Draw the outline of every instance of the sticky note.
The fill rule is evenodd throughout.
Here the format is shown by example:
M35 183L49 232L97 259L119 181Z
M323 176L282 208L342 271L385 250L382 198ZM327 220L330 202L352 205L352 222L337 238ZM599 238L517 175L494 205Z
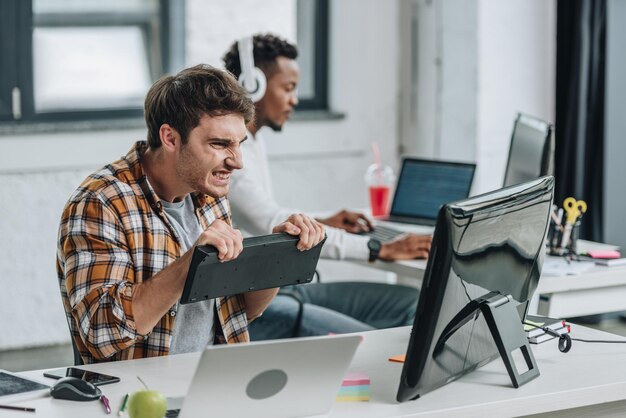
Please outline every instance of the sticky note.
M342 384L342 386L349 386L366 385L370 385L370 380L366 373L349 371L344 377Z
M587 252L588 256L593 258L602 259L611 259L620 258L621 256L620 252L616 250L591 250Z
M526 319L524 325L524 331L529 331L535 328L538 328L543 326L546 324L543 322L539 322Z
M389 361L394 362L403 363L405 362L406 354L402 354L402 355L393 356L388 359Z
M370 401L370 380L366 373L350 371L345 375L340 389L336 397L336 401L341 402Z

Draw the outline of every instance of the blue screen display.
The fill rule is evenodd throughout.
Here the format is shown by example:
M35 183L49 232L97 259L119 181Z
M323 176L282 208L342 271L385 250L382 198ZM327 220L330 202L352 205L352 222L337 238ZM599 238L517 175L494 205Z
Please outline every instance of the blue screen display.
M391 215L436 219L439 208L445 204L454 201L467 198L470 189L475 167L473 164L462 164L431 161L405 160L402 169L395 194L391 211Z

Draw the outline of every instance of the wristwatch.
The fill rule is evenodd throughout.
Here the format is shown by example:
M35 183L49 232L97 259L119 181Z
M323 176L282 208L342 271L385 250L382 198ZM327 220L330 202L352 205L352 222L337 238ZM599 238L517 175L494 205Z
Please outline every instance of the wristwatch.
M369 240L367 245L369 250L369 257L368 262L373 263L378 258L382 245L381 241L373 238Z

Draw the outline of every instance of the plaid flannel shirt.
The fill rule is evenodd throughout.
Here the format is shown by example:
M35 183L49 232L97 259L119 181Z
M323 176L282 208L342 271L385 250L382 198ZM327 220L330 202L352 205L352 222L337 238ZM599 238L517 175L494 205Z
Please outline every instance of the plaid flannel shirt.
M141 335L137 332L133 316L132 298L135 286L147 280L182 255L180 246L164 213L162 204L148 182L139 160L148 146L143 140L133 146L126 156L88 176L70 198L64 209L59 229L57 263L57 270L62 299L72 337L85 363L159 356L168 354L175 316L165 314L148 335ZM244 300L240 294L216 299L216 341L230 343L249 341ZM194 201L198 218L204 230L215 220L220 219L230 223L230 208L226 198L215 199L204 195L196 195Z

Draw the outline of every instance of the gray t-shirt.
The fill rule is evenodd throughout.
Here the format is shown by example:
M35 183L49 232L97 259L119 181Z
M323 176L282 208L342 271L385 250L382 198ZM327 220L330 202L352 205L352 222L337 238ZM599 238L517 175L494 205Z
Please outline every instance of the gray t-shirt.
M178 304L175 322L170 344L170 354L176 354L201 351L208 345L213 343L215 331L214 322L214 299L185 305ZM191 248L203 230L195 214L195 209L191 195L187 195L181 202L171 203L162 200L164 210L168 219L174 228L181 245L183 252Z

